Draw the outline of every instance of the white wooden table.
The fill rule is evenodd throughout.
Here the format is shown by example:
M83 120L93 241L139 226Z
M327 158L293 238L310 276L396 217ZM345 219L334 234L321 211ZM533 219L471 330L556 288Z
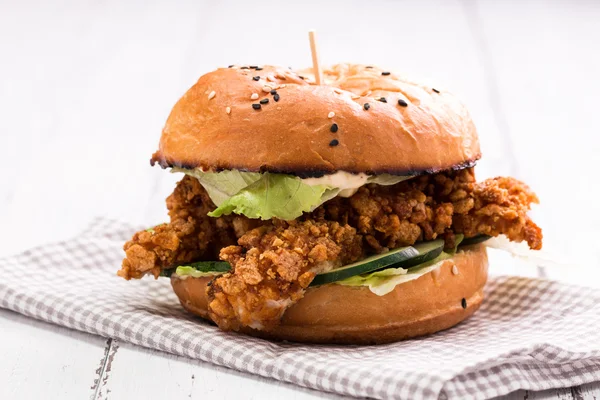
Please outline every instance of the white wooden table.
M74 236L96 214L140 224L152 225L166 219L164 201L177 178L147 164L169 110L181 94L205 71L233 63L272 63L302 67L311 63L306 30L318 29L323 62L354 61L375 64L429 78L459 94L470 107L480 133L484 156L478 168L480 177L510 173L533 185L543 202L534 215L544 228L546 248L569 261L569 268L543 271L515 262L500 254L492 254L492 273L545 274L558 280L600 286L600 264L597 162L600 151L600 78L600 3L559 1L451 1L287 2L244 1L238 3L210 1L153 2L105 0L40 2L0 0L0 173L0 256L16 253L31 246ZM215 398L336 398L332 396L34 321L3 309L0 313L0 399L44 399ZM517 392L506 398L596 399L600 394L600 383L543 392Z

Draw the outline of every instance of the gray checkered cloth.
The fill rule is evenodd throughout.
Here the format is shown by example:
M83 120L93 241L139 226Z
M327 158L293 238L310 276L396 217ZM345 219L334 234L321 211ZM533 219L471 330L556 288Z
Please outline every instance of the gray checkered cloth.
M421 339L379 346L324 346L276 343L222 331L184 312L171 289L168 279L150 279L128 282L114 275L123 257L122 244L135 232L134 228L114 221L99 219L77 238L28 250L21 254L0 260L0 306L35 318L71 328L128 342L323 391L360 397L400 399L442 398L471 399L499 396L518 389L538 390L578 385L600 380L600 293L591 289L572 287L544 280L514 277L493 277L487 285L487 298L479 312L458 327Z

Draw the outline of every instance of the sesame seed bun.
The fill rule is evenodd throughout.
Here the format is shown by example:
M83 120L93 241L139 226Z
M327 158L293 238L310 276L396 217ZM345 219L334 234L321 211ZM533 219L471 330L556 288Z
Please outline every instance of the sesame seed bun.
M483 288L486 281L488 264L484 245L475 245L463 248L451 259L447 260L437 269L416 279L399 285L391 292L383 296L378 296L365 287L352 287L330 284L309 288L302 299L288 309L284 314L280 325L269 331L260 331L249 328L242 329L245 333L269 339L316 343L364 344L386 343L429 334L452 327L473 314L480 307L483 297ZM192 278L182 279L172 276L171 283L183 307L190 312L206 319L210 319L207 310L207 285L211 278Z
M304 176L317 176L338 171L373 174L388 173L399 175L411 175L472 166L481 155L475 127L465 107L452 95L445 91L414 83L394 73L359 65L341 64L325 70L325 85L314 85L309 77L304 78L287 68L267 66L257 68L241 67L222 68L204 75L175 105L164 127L159 148L151 160L165 167L172 166L210 170L238 169L247 171L278 172Z

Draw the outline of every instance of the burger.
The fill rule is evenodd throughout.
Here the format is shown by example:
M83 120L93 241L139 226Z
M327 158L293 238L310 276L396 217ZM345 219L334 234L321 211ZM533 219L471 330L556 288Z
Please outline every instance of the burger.
M481 306L488 267L485 245L488 238L501 235L535 250L542 248L542 230L527 216L531 204L539 200L527 185L508 176L476 181L474 167L481 155L476 129L465 107L449 92L413 81L373 66L340 64L324 70L322 84L316 84L311 74L273 66L230 66L203 75L174 106L162 132L159 148L150 161L183 176L166 202L171 221L136 233L124 246L125 257L118 275L128 280L150 275L168 277L183 308L225 329L270 339L300 342L360 344L392 342L448 329L472 315Z

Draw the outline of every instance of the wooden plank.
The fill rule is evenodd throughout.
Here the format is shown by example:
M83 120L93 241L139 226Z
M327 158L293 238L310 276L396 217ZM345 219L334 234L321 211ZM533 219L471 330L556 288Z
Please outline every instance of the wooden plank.
M106 352L108 348L106 339L33 320L9 311L0 309L0 330L2 339L0 343L0 376L2 380L0 387L0 399L33 399L90 398L99 386Z
M508 395L495 398L495 400L577 400L596 400L600 398L600 383L592 383L584 385L570 388L552 389L541 391L535 391L519 390Z
M258 399L265 398L303 400L328 398L337 399L341 397L312 390L285 383L258 377L209 364L152 350L147 350L125 343L116 342L113 347L114 351L108 362L97 399L115 398L119 399L140 398L169 398L180 399L189 398Z

